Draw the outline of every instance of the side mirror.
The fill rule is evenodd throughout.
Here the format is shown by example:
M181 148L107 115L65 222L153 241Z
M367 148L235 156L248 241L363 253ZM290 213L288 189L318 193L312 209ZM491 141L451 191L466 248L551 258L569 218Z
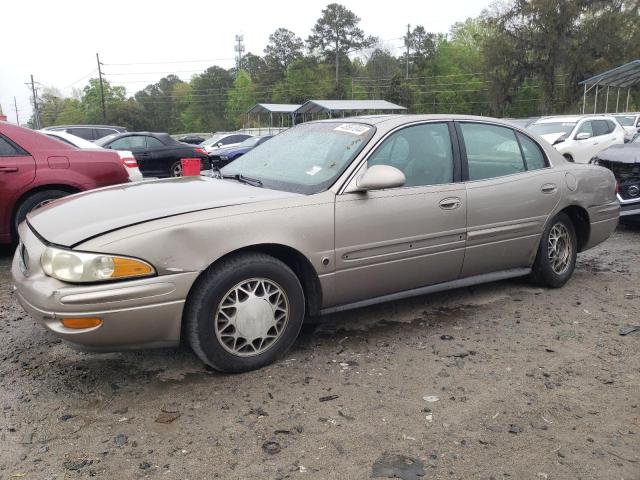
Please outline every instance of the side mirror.
M403 172L393 166L385 165L375 165L366 169L364 173L356 180L355 184L356 188L355 191L361 191L376 190L400 187L404 185L406 181L406 178Z
M584 140L588 139L592 137L592 134L587 132L580 132L582 133L578 133L576 137L577 140Z
M217 145L217 147L221 148L222 146L223 148L223 143L221 142L220 141Z

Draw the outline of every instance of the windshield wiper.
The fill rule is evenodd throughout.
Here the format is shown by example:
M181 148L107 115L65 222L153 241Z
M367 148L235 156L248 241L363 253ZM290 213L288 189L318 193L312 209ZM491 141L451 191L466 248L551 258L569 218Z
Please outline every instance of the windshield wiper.
M250 185L258 187L262 187L263 184L261 180L245 176L239 173L235 174L221 174L220 177L224 179L231 179Z

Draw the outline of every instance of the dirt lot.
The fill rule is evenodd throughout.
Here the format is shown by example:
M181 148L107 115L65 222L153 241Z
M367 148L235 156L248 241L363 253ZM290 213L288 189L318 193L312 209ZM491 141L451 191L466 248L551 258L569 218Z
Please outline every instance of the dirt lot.
M619 229L610 241L581 256L573 280L561 290L541 290L521 281L503 282L369 308L331 317L322 325L305 327L293 351L278 364L250 374L226 376L206 370L188 349L88 355L68 348L25 315L12 297L9 250L0 252L0 479L106 478L227 479L287 478L358 479L394 474L401 478L423 478L542 479L640 479L640 332L620 336L621 327L640 324L640 230Z

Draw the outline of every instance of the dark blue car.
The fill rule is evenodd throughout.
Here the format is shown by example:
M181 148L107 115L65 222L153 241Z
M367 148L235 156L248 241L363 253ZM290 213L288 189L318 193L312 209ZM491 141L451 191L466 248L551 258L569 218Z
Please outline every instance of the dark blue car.
M268 140L273 137L270 134L269 136L253 137L248 138L238 145L232 147L222 148L215 151L215 153L210 155L211 162L214 169L219 169L225 166L244 154Z

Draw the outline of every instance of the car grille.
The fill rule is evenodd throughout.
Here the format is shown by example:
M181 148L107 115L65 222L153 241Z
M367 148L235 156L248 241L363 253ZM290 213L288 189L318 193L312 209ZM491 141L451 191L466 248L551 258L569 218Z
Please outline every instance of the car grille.
M600 165L610 169L613 173L618 183L619 195L622 200L640 200L640 164L629 164L614 162L601 161L599 163Z

